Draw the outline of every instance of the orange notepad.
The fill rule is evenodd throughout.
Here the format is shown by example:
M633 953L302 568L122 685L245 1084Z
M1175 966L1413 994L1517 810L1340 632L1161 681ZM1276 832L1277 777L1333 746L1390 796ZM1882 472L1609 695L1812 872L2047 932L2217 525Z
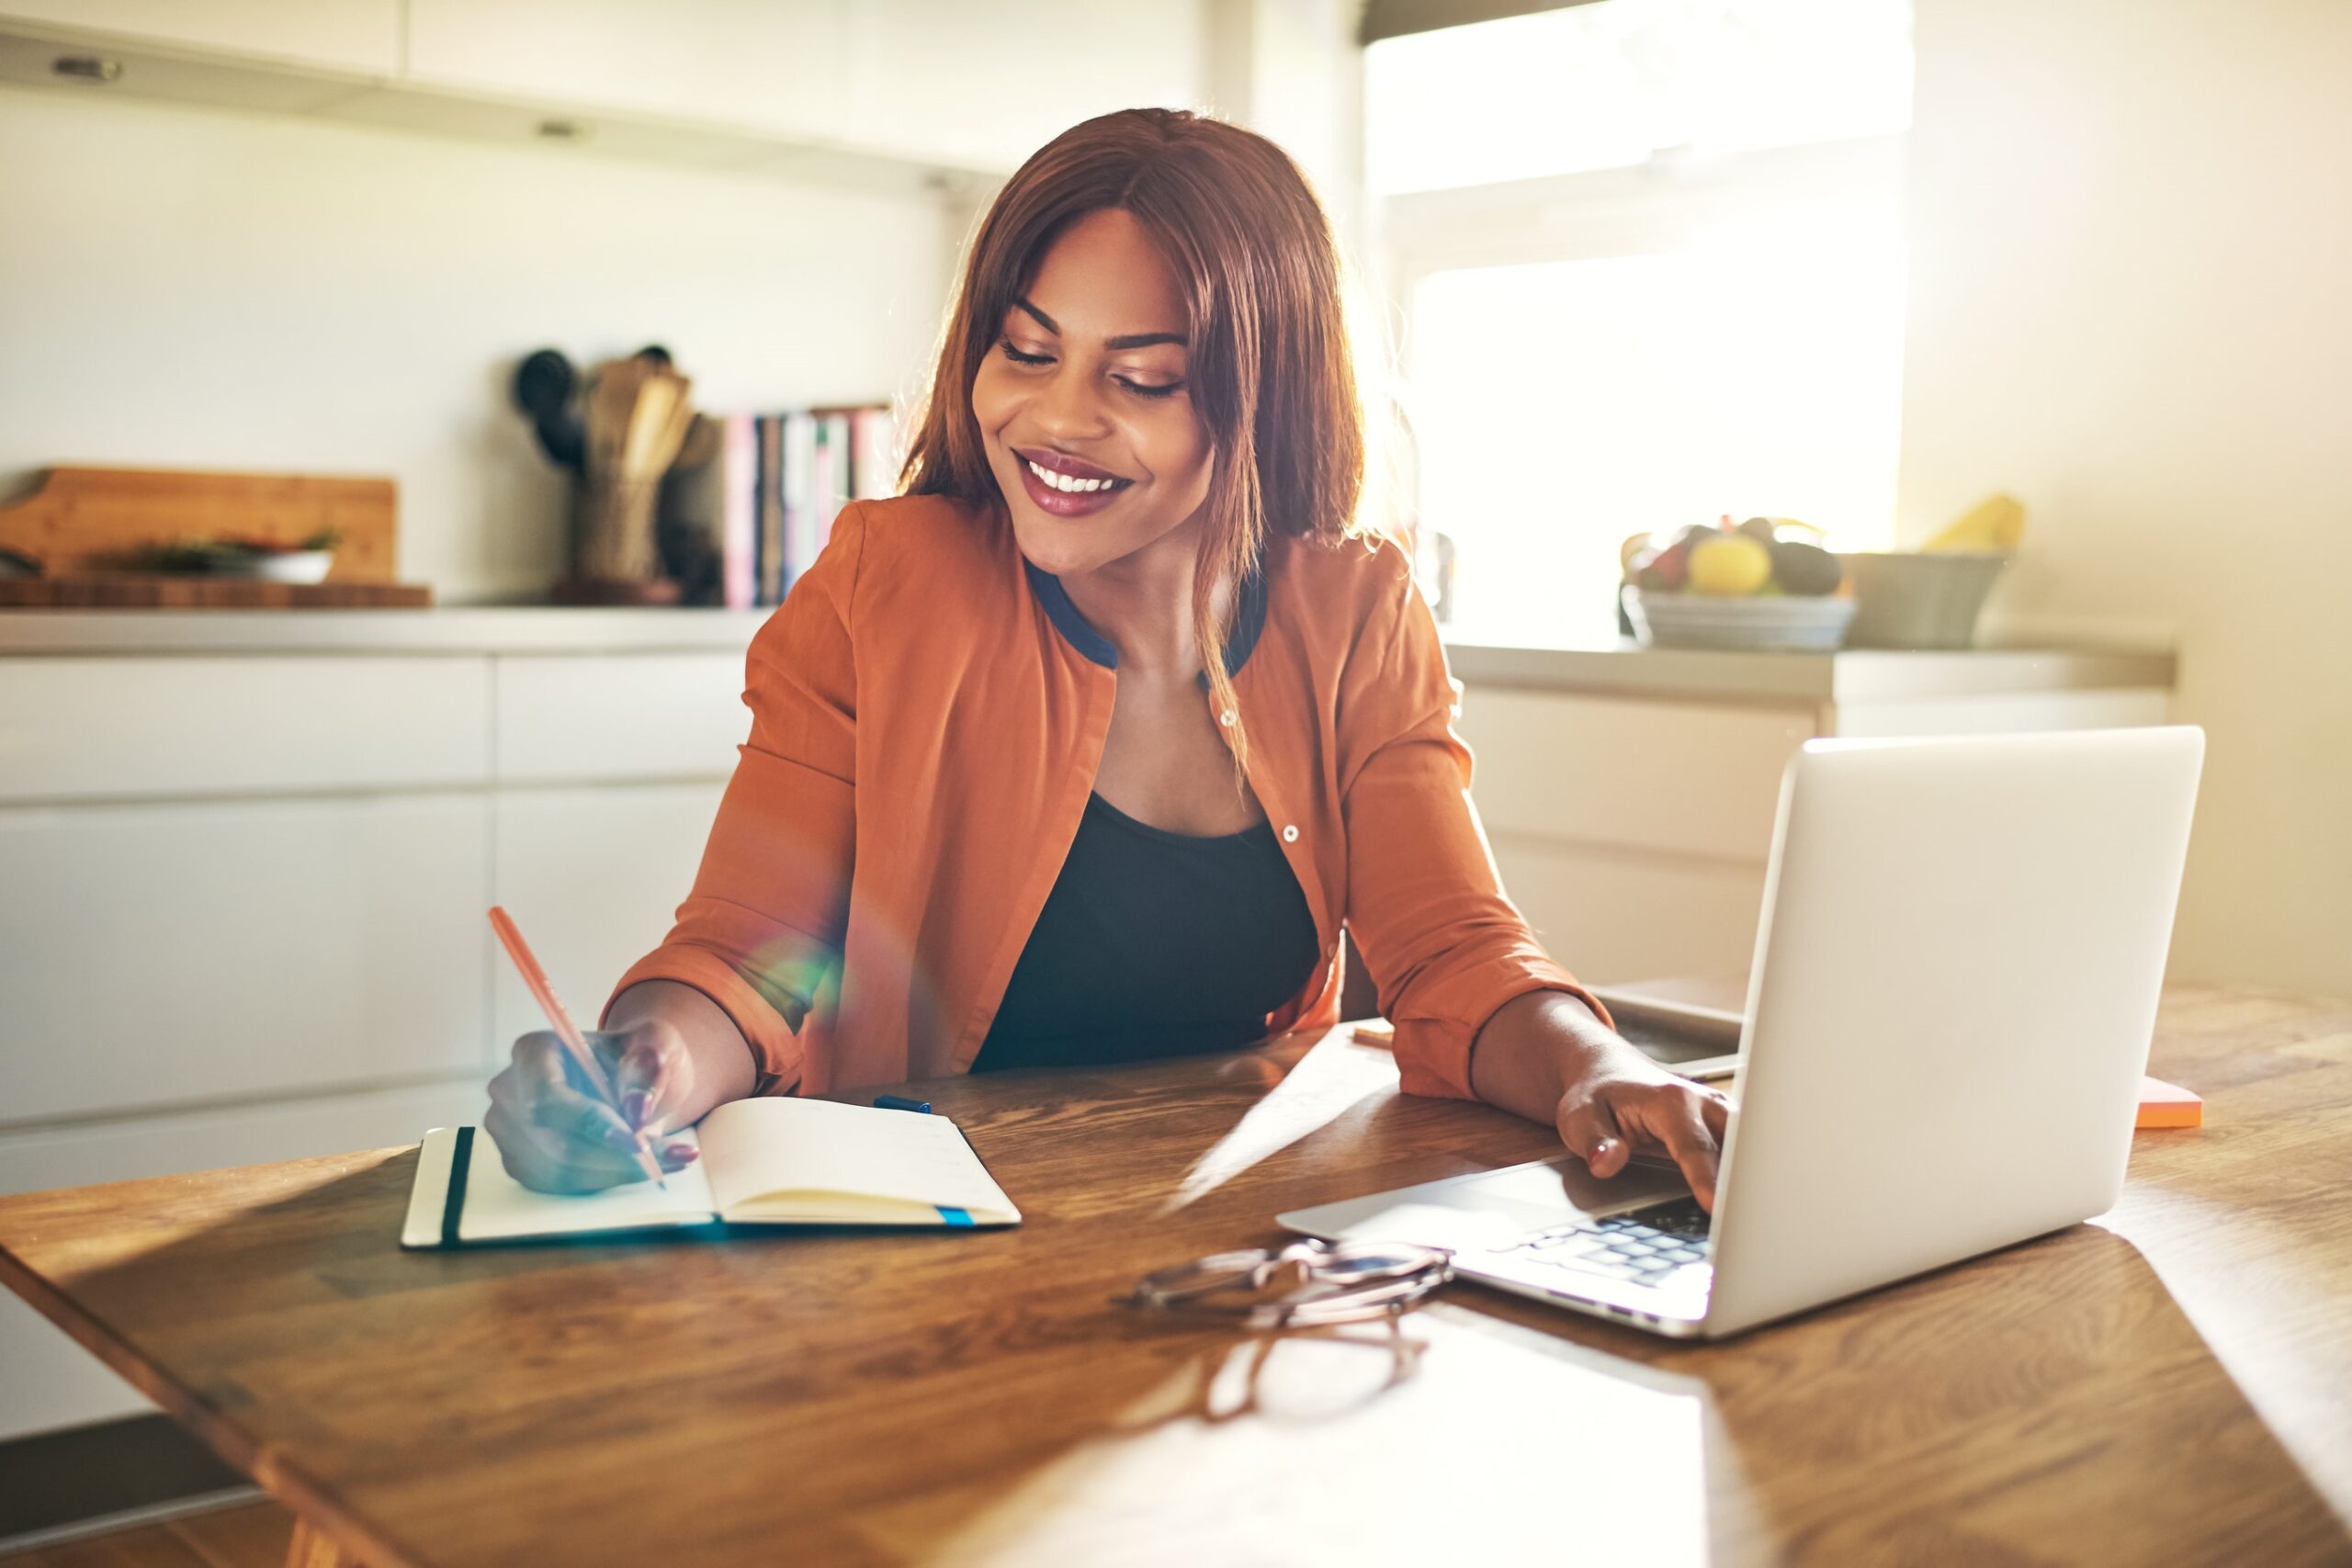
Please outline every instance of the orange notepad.
M2201 1098L2189 1090L2151 1077L2143 1077L2135 1127L2140 1129L2197 1127L2201 1125Z

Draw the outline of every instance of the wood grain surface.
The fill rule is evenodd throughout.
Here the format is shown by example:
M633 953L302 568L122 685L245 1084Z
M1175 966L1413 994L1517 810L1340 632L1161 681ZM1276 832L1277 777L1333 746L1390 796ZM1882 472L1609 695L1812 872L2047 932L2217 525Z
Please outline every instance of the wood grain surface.
M0 1199L0 1276L340 1547L379 1567L543 1562L1410 1563L1481 1559L1595 1562L2314 1563L2352 1562L2352 1008L2192 987L2168 992L2152 1069L2207 1097L2203 1129L2139 1134L2125 1200L2106 1218L1717 1346L1681 1346L1460 1283L1399 1324L1259 1339L1155 1321L1111 1301L1146 1269L1209 1250L1278 1240L1275 1211L1553 1153L1551 1131L1480 1105L1399 1097L1390 1059L1340 1030L1232 1055L1092 1073L1007 1074L914 1086L964 1125L1028 1221L1004 1233L817 1234L406 1255L395 1247L413 1148Z
M212 576L119 573L62 578L0 579L0 607L37 609L353 609L430 607L434 594L429 585L354 581L303 584Z
M248 537L291 545L328 528L341 536L328 576L331 582L391 582L396 575L397 490L392 479L57 466L47 470L36 493L0 509L0 544L42 561L47 576L61 577L113 568L126 551L186 538Z

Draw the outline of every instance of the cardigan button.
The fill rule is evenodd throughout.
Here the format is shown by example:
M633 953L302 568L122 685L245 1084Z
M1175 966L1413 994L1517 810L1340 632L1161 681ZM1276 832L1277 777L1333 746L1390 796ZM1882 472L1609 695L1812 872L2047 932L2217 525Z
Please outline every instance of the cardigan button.
M1294 824L1284 826L1282 830L1282 838L1286 842L1295 842L1299 836L1298 828Z

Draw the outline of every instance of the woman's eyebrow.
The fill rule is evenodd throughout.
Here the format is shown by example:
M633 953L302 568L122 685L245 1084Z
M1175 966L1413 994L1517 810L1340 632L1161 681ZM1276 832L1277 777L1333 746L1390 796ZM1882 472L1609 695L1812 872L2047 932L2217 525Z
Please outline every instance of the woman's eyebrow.
M1187 341L1182 334L1164 333L1123 335L1106 340L1104 347L1114 350L1138 348L1165 343L1185 345ZM1014 304L1031 316L1047 332L1060 336L1060 328L1051 318L1024 298L1015 299Z

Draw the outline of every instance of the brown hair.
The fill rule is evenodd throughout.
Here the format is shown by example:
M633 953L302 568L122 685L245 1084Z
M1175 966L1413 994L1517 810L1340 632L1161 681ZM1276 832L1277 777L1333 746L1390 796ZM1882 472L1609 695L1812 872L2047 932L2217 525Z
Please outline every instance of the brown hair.
M981 506L1001 506L971 405L971 386L1013 302L1026 288L1054 241L1081 216L1110 208L1130 212L1160 249L1187 296L1189 385L1216 456L1193 597L1193 622L1217 709L1238 712L1210 596L1220 579L1241 580L1260 560L1270 531L1335 544L1365 531L1356 520L1365 468L1364 422L1342 305L1342 264L1329 220L1301 170L1277 144L1239 126L1182 110L1137 107L1080 122L1030 157L998 195L974 237L940 343L930 392L921 408L899 483L908 493L948 495ZM1226 728L1238 771L1247 762L1246 738L1238 722Z

